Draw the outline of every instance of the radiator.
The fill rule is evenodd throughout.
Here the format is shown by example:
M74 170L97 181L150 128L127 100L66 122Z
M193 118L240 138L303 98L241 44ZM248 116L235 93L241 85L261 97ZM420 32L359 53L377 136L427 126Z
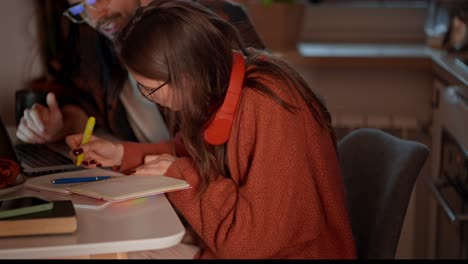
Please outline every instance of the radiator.
M399 116L367 115L337 115L333 121L333 126L338 139L339 139L351 131L360 128L377 128L403 139L409 139L419 141L424 141L427 129L423 122L414 117Z

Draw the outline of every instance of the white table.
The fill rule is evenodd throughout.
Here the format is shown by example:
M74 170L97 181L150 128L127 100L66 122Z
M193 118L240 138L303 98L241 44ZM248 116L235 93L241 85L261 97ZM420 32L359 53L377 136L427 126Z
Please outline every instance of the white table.
M183 238L185 230L177 215L164 194L115 203L101 210L81 209L76 209L77 217L77 232L69 235L35 236L8 238L0 238L0 259L56 258L64 257L85 256L114 253L167 248L178 244ZM13 194L0 197L1 198L25 194L31 194L40 197L40 193L26 189L22 189ZM56 195L57 200L66 199L66 196Z

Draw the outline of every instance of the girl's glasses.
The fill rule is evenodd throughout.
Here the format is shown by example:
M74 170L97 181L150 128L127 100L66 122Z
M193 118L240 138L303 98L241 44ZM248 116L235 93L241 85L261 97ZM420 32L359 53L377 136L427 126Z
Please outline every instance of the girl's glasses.
M139 83L137 83L138 90L139 90L142 95L146 98L151 101L153 101L150 96L157 91L163 87L167 84L169 83L169 79L157 87L155 88L149 88L144 86Z

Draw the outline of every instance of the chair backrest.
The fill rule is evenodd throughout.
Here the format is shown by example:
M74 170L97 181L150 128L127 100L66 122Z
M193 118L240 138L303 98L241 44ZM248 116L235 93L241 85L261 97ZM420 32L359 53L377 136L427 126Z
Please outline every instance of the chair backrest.
M401 230L411 194L417 177L429 153L428 148L423 144L413 141L400 139L381 130L369 128L361 128L351 132L340 140L338 146L340 162L345 186L347 203L352 229L356 243L358 258L365 259L390 259L394 258L400 235Z

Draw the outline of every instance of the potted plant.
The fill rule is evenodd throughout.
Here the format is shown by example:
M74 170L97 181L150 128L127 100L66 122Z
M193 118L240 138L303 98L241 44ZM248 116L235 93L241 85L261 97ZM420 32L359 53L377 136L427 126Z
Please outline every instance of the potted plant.
M303 23L306 5L305 5L304 1L298 0L245 0L238 2L242 3L247 10L255 27L264 41L267 48L273 51L280 51L295 50L303 27Z
M275 3L282 3L293 4L297 2L296 0L261 0L262 4L267 5L267 6L272 4Z

